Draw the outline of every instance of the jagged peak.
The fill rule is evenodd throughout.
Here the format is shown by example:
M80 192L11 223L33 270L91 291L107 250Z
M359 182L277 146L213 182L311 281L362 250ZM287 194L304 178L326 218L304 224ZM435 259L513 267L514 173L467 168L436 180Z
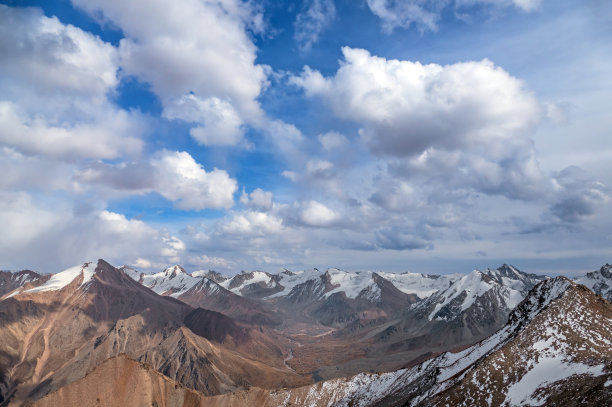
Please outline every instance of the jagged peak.
M607 263L600 268L600 272L604 277L608 278L612 278L612 265L611 265Z
M185 269L180 265L176 264L167 268L163 271L164 275L169 276L170 280L171 279L181 274L190 274L185 271Z
M509 323L522 323L527 322L547 307L550 303L563 295L569 287L576 284L564 276L560 276L544 280L531 289L524 300L509 314Z

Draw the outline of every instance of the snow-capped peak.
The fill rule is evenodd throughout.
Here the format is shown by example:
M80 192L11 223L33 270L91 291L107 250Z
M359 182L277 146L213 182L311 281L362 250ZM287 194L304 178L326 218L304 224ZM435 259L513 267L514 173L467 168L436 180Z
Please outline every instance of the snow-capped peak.
M481 271L475 270L451 284L447 289L436 294L436 305L428 317L429 320L445 318L436 315L442 308L457 299L462 301L459 307L460 312L466 310L473 304L475 300L493 287L494 282Z
M172 279L178 276L185 274L186 275L190 275L179 265L173 265L173 266L166 268L162 273L170 279Z
M146 274L128 267L122 267L121 270L134 280L140 283L161 295L169 295L173 297L178 297L201 281L202 277L196 277L189 274L179 265L174 265L158 273L152 274Z
M60 290L77 278L82 274L84 279L80 285L80 288L90 281L95 272L98 262L91 261L78 266L71 267L61 272L52 275L50 279L45 283L37 287L24 291L25 292L40 292Z
M590 272L585 275L575 279L575 282L586 286L594 292L612 302L612 265L606 263L606 264L596 271Z
M550 304L554 300L560 297L573 283L567 278L561 276L544 281L536 286L530 291L528 296L510 313L509 320L510 323L526 323Z

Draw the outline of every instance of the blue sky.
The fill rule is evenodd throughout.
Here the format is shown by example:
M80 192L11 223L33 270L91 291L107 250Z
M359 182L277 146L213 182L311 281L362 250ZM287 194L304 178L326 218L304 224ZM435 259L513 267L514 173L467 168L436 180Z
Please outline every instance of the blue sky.
M439 273L456 272L511 263L527 271L574 274L594 269L612 258L611 157L612 9L605 1L497 0L308 0L289 2L222 0L164 0L123 2L111 0L0 1L0 219L6 231L0 239L0 268L31 268L51 273L93 257L154 271L179 262L189 270L214 269L231 274L241 270L324 267Z

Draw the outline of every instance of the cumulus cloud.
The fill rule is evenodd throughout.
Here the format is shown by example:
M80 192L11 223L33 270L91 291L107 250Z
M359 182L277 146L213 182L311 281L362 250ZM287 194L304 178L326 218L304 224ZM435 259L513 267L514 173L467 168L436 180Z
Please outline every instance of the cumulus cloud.
M584 171L577 167L569 167L555 174L554 178L557 188L557 201L551 206L550 211L554 216L563 222L570 223L577 223L585 220L594 217L599 208L610 201L612 197L609 188L602 183L590 179Z
M333 0L304 0L303 9L297 16L294 25L294 37L303 53L307 52L311 49L312 45L318 42L321 34L334 20L336 11Z
M155 192L174 203L176 208L184 210L200 210L208 208L230 208L234 203L233 196L237 189L237 183L226 171L215 168L211 171L206 171L189 153L165 150L156 153L149 160L111 164L99 161L88 164L74 174L73 179L84 187L102 186L127 195Z
M319 135L318 139L323 148L328 151L338 149L347 145L349 140L343 135L337 132L332 131L324 134Z
M244 124L240 116L230 102L215 97L211 97L203 100L191 94L189 95L184 95L175 100L171 100L168 104L163 113L166 118L171 119L180 119L194 123L201 123L198 126L191 129L189 134L199 143L205 145L211 145L228 146L237 145L243 141L244 129Z
M320 202L312 200L309 201L297 203L298 221L304 225L314 227L328 227L337 223L340 219L340 215Z
M123 70L126 74L135 76L151 84L153 90L160 98L167 115L178 118L191 117L188 121L196 123L191 135L200 143L227 145L241 141L240 125L244 122L257 123L263 116L257 98L267 82L264 66L255 64L256 48L248 34L247 29L262 29L261 16L251 3L237 0L211 1L186 0L179 3L171 0L148 1L144 0L127 2L115 0L73 0L74 4L96 17L102 16L118 26L126 36L119 44L119 56ZM193 103L176 103L182 100L197 100L195 111ZM221 135L214 134L219 130Z
M253 236L263 236L280 233L283 229L283 221L276 216L258 211L244 211L246 212L235 213L228 219L223 222L219 225L218 232L227 235L238 235L250 237Z
M50 207L48 203L43 206L37 204L28 193L20 192L5 192L0 192L0 222L13 232L0 235L0 255L4 260L6 267L21 267L26 264L30 267L43 272L56 272L85 260L103 258L109 261L126 261L131 264L135 263L139 257L154 259L163 263L169 260L160 253L169 248L171 249L175 239L137 219L128 219L123 215L108 210L96 210L80 215L75 215L69 207L61 205Z
M417 154L430 147L449 149L463 147L485 143L489 146L496 142L500 143L529 134L540 117L540 108L532 94L524 89L522 82L487 60L442 66L435 64L422 65L418 62L391 60L370 55L366 50L343 47L344 62L333 77L325 78L319 72L306 68L300 77L293 77L293 82L303 88L308 95L321 97L328 102L339 117L353 120L364 125L360 132L374 153L402 156Z
M251 192L247 194L244 188L240 200L243 205L263 211L267 211L271 209L273 205L273 193L265 191L260 188L257 188Z
M237 189L237 182L230 177L226 171L217 169L208 172L197 163L189 153L185 152L163 151L152 160L151 164L157 171L157 182L155 190L167 199L175 203L176 208L187 210L201 210L207 208L229 208L234 205L233 195Z
M303 150L303 146L306 140L299 129L292 124L284 122L280 120L268 120L264 127L265 133L272 145L274 145L280 154L290 163L297 164L305 160L305 154Z
M370 201L378 205L391 212L406 212L425 205L414 189L407 182L390 182L389 184L381 188L370 197Z
M116 164L111 164L100 161L95 161L82 168L74 173L73 179L79 183L92 185L96 187L103 186L110 188L114 190L136 192L145 192L154 189L156 185L156 176L155 169L152 164L147 161L129 162L123 162Z
M52 159L46 157L26 155L10 147L0 147L0 178L0 189L11 190L36 188L42 190L59 190L70 191L76 188L71 179L74 169L71 164L62 162L59 163Z
M541 108L534 95L525 88L522 82L488 60L459 63L443 66L435 64L424 65L418 62L393 60L377 57L364 50L344 47L344 60L334 76L325 77L319 72L306 67L300 76L292 78L292 82L304 89L308 96L321 98L331 106L335 115L361 125L360 133L363 140L373 153L384 158L392 175L400 175L408 179L425 183L435 181L444 186L456 189L467 188L488 194L505 196L511 199L535 199L551 186L539 167L531 138L541 118ZM399 206L391 199L409 184L392 191L380 191L371 197L372 201L388 209Z
M140 124L127 113L122 111L111 111L104 117L109 121L101 122L77 122L72 124L60 123L55 124L43 117L30 116L18 113L19 108L12 102L0 102L0 143L9 145L27 154L35 154L65 159L100 158L108 159L115 158L125 155L135 155L142 149L143 143L141 139L129 135L141 132Z
M0 61L0 68L4 74L0 78L0 143L11 146L25 153L51 156L63 159L98 158L116 158L124 155L137 154L142 148L140 137L145 128L144 122L137 113L128 112L115 108L107 98L118 83L116 49L93 35L71 25L64 25L55 17L45 17L39 9L11 8L1 5L0 10L0 47L3 57Z

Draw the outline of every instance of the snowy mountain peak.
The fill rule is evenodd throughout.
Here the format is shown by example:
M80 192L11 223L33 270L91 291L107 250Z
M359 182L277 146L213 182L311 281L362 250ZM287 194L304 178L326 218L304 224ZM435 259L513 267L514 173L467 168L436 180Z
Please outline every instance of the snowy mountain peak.
M532 289L527 296L509 315L509 323L524 323L530 321L534 316L538 314L552 302L564 294L566 290L575 284L565 277L561 276L543 281Z
M172 279L183 274L185 275L189 275L184 269L182 266L178 265L174 265L170 267L169 267L163 271L164 275L168 276L169 279Z
M122 267L119 269L131 278L152 290L158 294L163 295L169 295L173 297L177 297L188 290L200 281L201 277L193 276L185 271L180 265L174 265L158 273L152 274L145 274L129 267Z
M98 265L98 262L90 261L77 266L72 267L52 275L45 283L39 286L23 291L28 293L52 291L57 291L62 289L71 283L76 279L82 276L82 281L79 287L83 287L90 282Z
M575 282L586 286L594 292L612 302L612 265L607 263L598 270L590 272L583 276L575 279Z
M225 275L213 270L199 270L191 273L192 277L204 277L213 281L217 283L221 283L225 281L230 279L232 277Z

